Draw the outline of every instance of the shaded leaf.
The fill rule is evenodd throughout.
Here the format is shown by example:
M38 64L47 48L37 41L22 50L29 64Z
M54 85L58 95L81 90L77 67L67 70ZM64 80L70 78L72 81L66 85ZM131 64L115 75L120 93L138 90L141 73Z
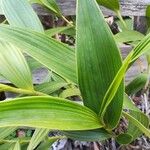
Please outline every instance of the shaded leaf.
M141 74L140 74L134 79L126 86L126 90L125 90L128 95L136 94L137 92L144 88L148 79L148 74L143 73Z
M60 16L61 16L61 12L60 9L57 4L55 0L40 0L41 2L53 12Z
M97 130L82 131L71 131L63 132L67 137L73 139L73 140L88 141L90 142L95 141L101 141L111 138L112 135L108 133L108 132L103 129L95 129Z
M73 29L75 28L71 27L67 27L69 26L65 27L60 27L49 29L45 31L46 35L50 36L54 36L55 34L62 33L63 31L63 33L68 31L66 30Z
M142 40L144 37L144 35L139 32L131 30L125 30L127 31L120 32L114 36L116 41L116 42L121 43L128 43Z
M117 136L116 141L120 144L127 144L131 143L132 139L132 136L128 134L124 133L126 134L119 134L121 135Z
M62 138L62 137L57 136L55 137L51 137L47 139L43 142L42 142L38 148L36 149L39 150L47 150L51 147L53 143Z
M62 88L63 87L67 86L67 83L63 82L58 82L60 81L56 82L58 81L55 81L51 82L45 83L35 86L35 90L38 91L42 92L46 94L51 94L56 91Z
M77 9L77 42L76 49L77 57L78 73L79 85L83 99L84 105L90 108L97 113L103 110L102 103L105 103L103 99L108 88L117 72L121 66L122 63L118 48L117 47L113 38L113 36L105 21L103 16L95 0L88 0L84 1L82 0L78 0ZM119 119L121 114L123 101L123 85L122 83L119 89L108 110L109 117L106 118L107 122L112 128L117 125ZM115 111L117 108L117 112Z
M97 2L101 5L105 6L105 7L115 11L118 11L120 9L119 0L97 0Z
M73 96L80 96L81 94L79 89L77 88L69 88L60 93L59 97L66 98Z

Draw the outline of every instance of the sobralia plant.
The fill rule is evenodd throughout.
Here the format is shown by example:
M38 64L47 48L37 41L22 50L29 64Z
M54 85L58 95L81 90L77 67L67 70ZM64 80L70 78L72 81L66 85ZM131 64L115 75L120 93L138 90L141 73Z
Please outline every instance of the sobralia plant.
M59 139L68 137L72 139L84 141L101 141L111 138L115 138L119 144L128 144L144 133L146 136L150 137L149 120L147 116L143 113L134 105L125 92L124 77L127 71L136 59L148 51L150 44L150 36L149 34L140 41L123 61L113 36L106 22L98 5L98 3L102 4L118 13L120 8L118 1L113 1L114 5L109 6L107 1L85 0L77 0L76 19L76 25L68 21L61 13L59 8L54 0L45 0L35 1L53 10L54 13L68 22L69 27L49 30L48 32L44 30L39 19L33 10L30 3L26 0L0 0L1 11L5 16L8 24L2 23L0 27L0 73L2 77L10 81L14 86L0 84L0 91L7 91L19 94L17 98L0 102L0 131L1 147L7 149L10 147L15 150L20 149L48 149L53 142ZM65 44L60 42L55 39L48 36L47 33L52 35L59 32L67 29L65 28L76 28L76 39L75 48L72 48ZM46 67L49 71L49 75L51 79L40 85L33 84L31 71L40 67ZM15 130L22 126L35 128L35 131L31 139L21 139L17 138L8 140L7 136ZM121 119L127 118L128 122L127 130L121 133L117 134L114 129L117 129ZM53 130L59 130L62 136L53 137L53 138L48 137L48 133ZM73 95L79 95L81 100L77 102L65 99ZM120 15L119 17L124 24ZM63 92L62 87L65 89Z

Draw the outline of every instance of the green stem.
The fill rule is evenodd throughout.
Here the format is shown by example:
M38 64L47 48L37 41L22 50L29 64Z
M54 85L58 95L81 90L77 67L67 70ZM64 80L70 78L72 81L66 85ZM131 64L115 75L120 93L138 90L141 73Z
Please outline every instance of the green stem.
M37 96L50 96L44 93L33 90L24 89L12 87L7 85L1 84L0 85L0 91L7 91L15 93L28 95Z
M126 30L127 28L128 30L127 25L123 19L122 15L121 15L120 11L116 11L117 16Z
M61 17L65 20L63 21L66 21L68 24L69 25L72 27L75 26L71 23L73 22L71 22L66 18L62 15Z

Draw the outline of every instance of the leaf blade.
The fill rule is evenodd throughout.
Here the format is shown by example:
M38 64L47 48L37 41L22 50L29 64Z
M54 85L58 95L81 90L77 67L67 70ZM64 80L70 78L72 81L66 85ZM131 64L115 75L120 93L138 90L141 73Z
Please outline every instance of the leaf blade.
M72 102L57 98L51 97L43 97L40 96L36 97L28 97L11 100L2 102L0 104L1 109L0 110L1 114L0 121L0 127L19 126L27 126L39 128L59 129L60 130L83 130L90 129L101 128L102 126L97 115L92 111L86 107Z
M105 22L103 17L95 0L91 1L92 0L81 1L83 0L78 0L77 9L77 41L76 52L77 56L78 74L78 79L80 88L85 106L89 107L97 113L101 110L103 110L103 106L101 109L102 102L103 103L102 99L103 99L106 91L113 80L113 78L116 74L122 64L120 55L112 34ZM108 119L108 124L111 124L111 126L115 126L119 119L121 114L122 109L123 97L123 83L121 85L112 103L114 104L108 109L110 110L109 114L112 115L111 111L117 107L118 111L117 113L113 114L113 121ZM109 47L108 45L109 42Z

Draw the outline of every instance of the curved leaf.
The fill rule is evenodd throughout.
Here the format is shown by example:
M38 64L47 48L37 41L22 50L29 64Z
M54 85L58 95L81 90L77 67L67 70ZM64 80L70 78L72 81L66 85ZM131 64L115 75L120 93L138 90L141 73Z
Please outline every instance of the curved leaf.
M42 31L43 32L44 30L40 21L36 14L33 10L31 6L27 0L2 0L1 7L3 10L4 14L6 18L10 24L16 27L27 27L36 31L40 31L40 32Z
M30 70L26 61L22 53L18 48L11 44L6 42L1 42L0 40L0 72L4 77L10 81L15 85L18 87L26 89L31 89L32 91L33 87L32 80L32 76Z
M57 4L55 0L40 0L41 2L53 12L60 16L61 16L61 11Z
M144 37L145 36L141 33L136 31L130 30L125 30L125 31L117 33L114 37L116 41L116 42L121 43L128 43L142 40Z
M10 134L16 130L16 127L8 127L6 128L0 128L0 140L1 140L5 138L10 135Z
M78 0L77 9L77 42L76 49L77 57L78 73L79 85L85 106L90 108L97 113L105 108L103 104L107 103L103 99L108 88L119 69L122 63L118 48L117 47L113 38L113 36L105 21L103 16L95 0ZM115 127L117 124L121 115L122 108L123 102L123 85L122 83L116 95L107 111L108 113L105 120L108 126Z
M46 129L36 128L32 137L28 146L27 150L33 150L39 145L41 141L43 141L46 136L48 135L49 131L49 129Z
M126 90L125 90L128 95L136 94L137 92L144 88L147 82L148 78L148 74L142 73L144 74L140 74L134 79L126 86Z
M101 128L102 126L97 115L92 111L86 107L72 102L57 98L51 97L42 97L38 96L40 97L28 97L6 101L0 103L0 115L1 113L0 120L0 127L21 126L27 126L39 128L59 129L60 130L85 130L92 129Z
M119 144L127 144L131 143L132 139L132 136L131 135L124 133L126 134L120 134L119 137L118 135L116 139Z
M112 10L116 11L120 10L119 0L97 0L97 1L100 5L104 5L103 6Z
M123 114L128 120L129 118L129 121L141 131L148 137L150 138L150 130L143 125L143 120L141 123L140 121L142 120L138 121L140 120L136 119L134 115L135 115L139 116L139 114L141 118L142 117L142 113L132 111L133 115L132 113L131 115L125 112L123 112ZM134 130L133 131L133 127L131 130L132 130L132 134ZM149 126L149 122L148 120L148 124Z
M21 48L27 53L38 61L42 64L58 74L63 77L75 83L77 83L77 79L76 72L75 67L76 69L75 53L73 49L45 35L44 34L29 30L25 29L11 27L6 25L0 25L0 39L6 41L8 41Z
M93 141L102 141L108 139L112 137L112 135L108 133L108 132L103 129L95 129L97 130L82 131L71 131L63 132L67 137L75 140L86 141L92 142Z

